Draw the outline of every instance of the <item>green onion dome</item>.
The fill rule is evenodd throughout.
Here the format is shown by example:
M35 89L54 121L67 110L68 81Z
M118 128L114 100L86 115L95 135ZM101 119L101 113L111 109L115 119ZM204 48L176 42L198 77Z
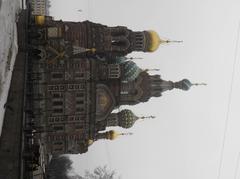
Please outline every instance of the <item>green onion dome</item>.
M134 114L131 110L125 109L123 110L122 111L118 113L119 119L119 126L125 128L129 128L133 126L136 121L136 120L140 119L138 117L134 115Z
M174 85L176 89L177 88L181 89L185 91L189 90L191 87L192 86L194 85L187 79L184 79L180 81L175 83Z
M127 59L127 57L113 57L115 58L111 59L111 63L116 64L120 64L124 63Z

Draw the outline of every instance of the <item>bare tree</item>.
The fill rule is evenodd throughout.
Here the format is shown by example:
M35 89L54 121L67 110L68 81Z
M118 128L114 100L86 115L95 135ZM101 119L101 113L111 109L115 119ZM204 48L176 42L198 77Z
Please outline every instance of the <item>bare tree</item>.
M72 167L72 163L73 163L68 156L58 156L60 157L53 158L50 163L47 169L47 179L120 179L120 177L118 176L116 176L116 172L113 170L108 169L108 167L106 166L101 167L101 166L98 167L93 170L93 172L86 170L85 173L84 177L81 176L76 173Z
M113 179L117 178L120 179L119 175L118 177L114 177L116 176L116 172L107 168L107 166L100 167L100 166L96 168L95 168L93 172L92 173L88 171L85 172L85 174L84 179Z
M47 179L84 179L84 178L75 173L74 174L73 176L68 176L69 172L73 170L72 165L73 162L70 160L68 156L58 156L60 157L53 158L50 163L47 170Z

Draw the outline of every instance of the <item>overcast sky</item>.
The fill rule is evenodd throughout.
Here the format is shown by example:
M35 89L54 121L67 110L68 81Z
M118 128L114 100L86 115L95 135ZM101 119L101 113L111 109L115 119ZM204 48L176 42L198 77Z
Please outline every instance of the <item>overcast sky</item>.
M129 56L145 58L141 60L134 60L143 68L158 68L163 79L176 81L187 78L194 82L208 82L208 87L194 87L188 92L176 90L164 93L161 98L153 98L148 102L131 107L136 115L154 115L158 118L136 123L129 131L133 132L134 136L125 136L113 141L98 141L91 146L87 154L73 156L75 170L82 174L85 169L92 169L97 166L106 164L117 171L125 179L151 179L155 178L168 179L218 179L218 175L221 158L221 151L224 147L220 175L220 179L231 179L240 178L237 159L240 151L240 141L238 137L240 133L240 114L239 105L240 75L239 52L236 48L238 29L240 17L240 0L234 0L117 0L52 0L51 14L57 19L77 21L89 20L112 26L123 25L133 30L147 30L151 29L157 31L161 36L176 40L183 40L184 44L174 44L163 46L153 53L133 53ZM235 55L236 59L235 71L231 95L231 82ZM229 96L231 96L229 114L228 112ZM226 128L226 133L224 141L224 132ZM78 12L79 8L83 12Z

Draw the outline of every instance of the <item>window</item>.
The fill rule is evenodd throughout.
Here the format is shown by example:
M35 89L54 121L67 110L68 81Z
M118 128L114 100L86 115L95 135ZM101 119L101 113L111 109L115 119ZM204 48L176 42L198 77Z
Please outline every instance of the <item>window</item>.
M84 101L80 100L82 101L76 101L76 104L84 104Z
M61 98L62 97L62 93L53 93L52 96L54 98Z
M68 87L68 89L72 90L73 88L74 90L74 85L73 84L69 84Z
M82 93L76 93L76 97L84 97L84 94Z
M76 110L76 112L84 112L84 109L82 108L77 107Z
M55 148L54 151L58 152L63 151L63 148L59 147L60 148Z
M63 101L53 101L53 105L55 106L59 106L63 105Z
M75 78L78 79L83 79L84 77L84 73L76 72L75 74Z
M75 121L80 121L80 117L79 116L75 116Z
M75 128L76 129L82 129L84 127L80 125L76 125Z
M74 138L74 136L72 135L68 137L70 138L68 139L73 140Z
M52 73L52 79L63 79L63 73Z
M65 87L64 85L59 85L61 91L62 91L66 88Z
M69 116L68 119L69 121L73 121L74 119L74 117L73 116Z
M63 126L54 126L53 129L57 131L62 131L63 130Z
M63 109L61 108L55 108L57 109L53 109L53 113L63 113Z
M63 145L63 142L61 141L57 141L59 142L54 142L54 145Z
M48 37L51 38L57 38L62 36L62 33L61 28L57 27L50 27L46 30L48 30ZM44 9L43 10L44 12Z
M75 89L75 90L84 89L85 87L85 85L83 84L76 84L74 85Z
M52 88L55 90L59 90L59 86L57 85Z
M54 118L53 117L49 117L49 122L54 122Z
M79 63L75 63L74 66L77 70L80 66L80 64Z

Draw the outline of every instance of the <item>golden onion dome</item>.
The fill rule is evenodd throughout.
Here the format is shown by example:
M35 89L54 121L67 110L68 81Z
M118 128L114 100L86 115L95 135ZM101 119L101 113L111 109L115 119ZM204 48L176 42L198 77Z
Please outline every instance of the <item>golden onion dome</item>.
M132 135L132 133L120 133L116 131L112 130L111 130L107 132L107 139L113 140L119 137L119 136L128 135Z
M150 30L148 31L147 32L149 36L149 41L148 48L147 48L149 52L153 52L157 50L160 44L166 42L160 38L157 32L153 31L154 30Z
M45 24L45 16L40 15L36 15L38 16L35 16L35 21L36 25L37 25L41 26Z
M148 30L150 31L145 31L147 32L146 41L146 50L149 52L153 52L157 50L160 45L160 44L167 43L181 43L182 41L175 40L171 40L167 39L168 40L161 39L157 32L156 32L152 30Z
M88 146L92 145L94 142L94 140L90 139L88 141Z
M108 139L113 140L117 138L121 135L122 135L122 134L116 131L112 130L111 129L108 133Z

